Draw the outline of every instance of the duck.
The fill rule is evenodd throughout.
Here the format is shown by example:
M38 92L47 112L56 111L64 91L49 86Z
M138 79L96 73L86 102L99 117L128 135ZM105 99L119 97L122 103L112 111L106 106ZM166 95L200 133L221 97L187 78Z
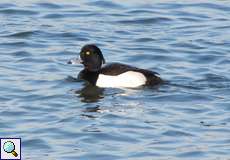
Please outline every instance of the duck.
M155 86L160 84L164 81L157 75L160 75L156 72L155 72L145 69L140 68L125 64L119 63L113 63L105 64L106 62L103 55L101 50L94 44L87 44L82 47L80 52L79 61L84 67L84 69L80 71L78 75L78 79L83 80L94 86L96 86L102 88L137 88L143 86Z

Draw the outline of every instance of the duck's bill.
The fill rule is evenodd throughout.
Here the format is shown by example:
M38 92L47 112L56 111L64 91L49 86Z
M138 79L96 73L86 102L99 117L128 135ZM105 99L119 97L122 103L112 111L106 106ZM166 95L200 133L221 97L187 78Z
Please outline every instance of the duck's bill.
M68 62L68 64L77 65L78 64L82 64L82 60L79 58L72 58L74 59L70 59Z

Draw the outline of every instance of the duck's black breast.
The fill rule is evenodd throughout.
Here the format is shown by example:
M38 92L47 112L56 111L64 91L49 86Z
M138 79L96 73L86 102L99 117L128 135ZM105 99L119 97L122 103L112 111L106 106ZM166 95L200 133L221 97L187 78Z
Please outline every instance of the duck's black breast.
M114 76L119 75L126 72L131 71L142 73L146 78L147 80L146 85L155 85L160 83L163 82L160 77L156 76L158 73L151 71L134 67L129 65L118 63L112 63L107 65L106 65L101 69L99 73L101 74Z
M81 71L78 75L78 79L85 80L89 82L90 84L95 85L98 78L99 72L91 72L85 69Z

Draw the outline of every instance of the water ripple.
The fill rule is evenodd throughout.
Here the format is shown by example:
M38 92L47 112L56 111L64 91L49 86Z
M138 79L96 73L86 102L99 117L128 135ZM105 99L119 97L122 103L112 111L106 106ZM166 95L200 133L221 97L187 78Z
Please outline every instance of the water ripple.
M62 6L57 4L51 3L37 3L38 7L50 9L60 9L64 7Z
M3 37L8 37L21 38L27 38L31 36L37 32L35 31L22 31L24 32L11 33L13 34L6 35Z
M127 24L127 25L130 24L139 24L137 25L143 24L147 24L162 23L170 23L172 20L170 18L162 17L158 17L154 18L141 18L133 20L125 20L117 21L118 23Z
M39 14L38 12L30 10L16 9L0 9L0 14L15 15L24 15L31 16Z
M123 6L119 4L112 2L104 1L100 0L98 1L87 3L87 5L91 6L95 6L103 8L118 9L123 9Z

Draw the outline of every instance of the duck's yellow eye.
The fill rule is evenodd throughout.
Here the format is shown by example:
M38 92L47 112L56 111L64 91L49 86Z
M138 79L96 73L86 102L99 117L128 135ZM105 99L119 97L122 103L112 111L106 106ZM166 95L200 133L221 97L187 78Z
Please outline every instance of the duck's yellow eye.
M87 50L86 55L90 55L90 52L88 51Z

